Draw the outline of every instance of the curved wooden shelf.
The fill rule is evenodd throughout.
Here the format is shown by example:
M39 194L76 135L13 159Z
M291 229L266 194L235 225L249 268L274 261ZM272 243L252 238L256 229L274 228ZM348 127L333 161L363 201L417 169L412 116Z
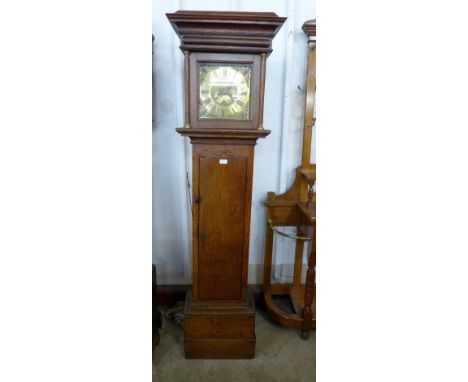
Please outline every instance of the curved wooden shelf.
M272 286L272 291L265 294L264 296L267 309L274 321L281 325L297 329L316 329L315 310L315 305L313 306L314 316L312 320L304 322L303 318L300 315L304 308L304 302L305 286L303 285L298 286L292 285L278 285L282 288L275 288L276 284ZM278 307L274 301L272 296L283 296L286 295L290 298L294 311L293 313L289 313Z

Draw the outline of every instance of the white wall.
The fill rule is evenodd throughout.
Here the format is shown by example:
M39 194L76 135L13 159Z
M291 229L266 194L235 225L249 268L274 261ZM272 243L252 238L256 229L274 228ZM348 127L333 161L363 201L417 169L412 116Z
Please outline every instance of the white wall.
M256 1L238 0L207 0L187 1L153 0L153 32L155 36L153 68L154 81L153 166L153 263L157 264L159 284L191 284L191 220L189 196L192 192L187 187L187 174L191 174L191 148L188 138L183 138L173 129L183 126L182 70L184 57L179 49L179 40L164 14L181 10L210 10L275 12L278 16L287 16L287 20L273 41L273 51L267 62L264 119L264 127L272 131L268 138L258 140L255 152L249 263L249 283L262 283L262 278L265 225L265 208L263 204L268 191L282 193L290 186L294 178L294 170L300 163L301 154L307 50L306 37L301 29L304 22L315 17L315 0ZM284 281L291 277L294 258L294 247L290 239L275 238L275 276ZM315 148L311 157L315 163Z

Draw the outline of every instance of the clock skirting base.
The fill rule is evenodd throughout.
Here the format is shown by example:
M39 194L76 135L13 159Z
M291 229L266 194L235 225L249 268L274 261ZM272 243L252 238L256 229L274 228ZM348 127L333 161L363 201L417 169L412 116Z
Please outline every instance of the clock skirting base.
M255 334L255 309L252 294L249 295L247 304L226 304L222 303L216 304L200 304L192 303L192 297L191 292L188 292L185 306L184 325L184 345L186 358L232 359L238 359L253 358L255 354L256 339Z

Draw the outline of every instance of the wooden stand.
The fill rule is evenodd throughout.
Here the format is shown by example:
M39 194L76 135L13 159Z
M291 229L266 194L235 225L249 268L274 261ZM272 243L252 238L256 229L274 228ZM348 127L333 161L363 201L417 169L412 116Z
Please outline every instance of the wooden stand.
M265 205L267 209L267 222L265 246L264 273L264 297L267 309L275 321L282 325L301 329L302 338L308 338L310 329L315 329L315 278L316 214L315 210L316 196L313 190L316 177L316 166L310 163L310 159L312 139L313 113L314 108L313 99L315 88L315 43L316 27L315 20L305 22L303 29L308 38L308 58L307 87L304 130L303 135L302 164L296 170L296 178L292 186L286 193L279 195L269 191ZM274 232L290 238L296 240L296 245L293 283L288 285L272 285L271 281L272 273L272 259L273 237ZM304 246L304 241L312 241L308 258L308 266L305 285L301 284L302 261ZM273 299L274 295L288 296L291 302L294 312L290 313L278 308ZM297 235L284 234L278 227L293 226L297 227Z
M180 47L184 54L185 112L185 127L176 129L181 135L190 137L192 145L193 224L193 288L186 298L184 329L185 357L190 358L253 358L255 353L255 310L252 297L247 288L248 259L254 150L257 139L266 137L271 131L263 129L263 105L266 58L272 51L272 40L286 19L270 13L213 12L178 11L167 16L181 41Z

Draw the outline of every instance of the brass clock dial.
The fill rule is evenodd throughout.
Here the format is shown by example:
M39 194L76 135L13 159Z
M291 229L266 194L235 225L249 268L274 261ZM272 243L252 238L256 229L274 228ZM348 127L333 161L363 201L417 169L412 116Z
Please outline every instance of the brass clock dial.
M200 65L199 78L199 98L198 119L219 119L246 120L250 120L250 88L251 66L233 65Z

